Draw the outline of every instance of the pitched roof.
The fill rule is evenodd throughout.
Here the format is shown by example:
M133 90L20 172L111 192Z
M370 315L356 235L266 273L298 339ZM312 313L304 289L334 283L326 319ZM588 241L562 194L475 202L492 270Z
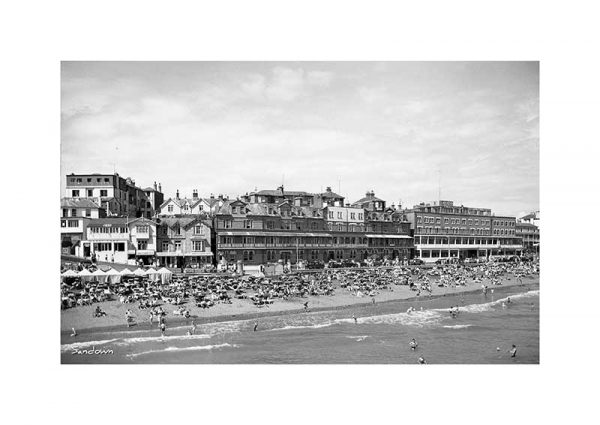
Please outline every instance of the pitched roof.
M90 199L84 198L61 198L61 207L70 208L101 208L98 204Z
M262 191L255 192L251 192L250 195L255 195L274 196L307 196L312 194L302 191L292 191L284 190L283 195L281 191L279 190L260 190Z
M369 197L364 197L353 203L352 205L358 204L362 204L373 201L383 202L383 200L375 196L367 196Z
M324 192L317 195L321 196L323 198L344 198L344 197L334 192L330 191L326 192Z

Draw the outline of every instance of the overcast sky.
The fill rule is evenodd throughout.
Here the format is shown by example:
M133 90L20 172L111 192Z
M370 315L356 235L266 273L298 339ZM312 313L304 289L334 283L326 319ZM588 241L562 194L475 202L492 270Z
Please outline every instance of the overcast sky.
M173 196L178 188L182 196L190 196L195 188L203 196L222 193L233 197L256 189L276 189L283 181L286 189L319 192L330 186L353 203L371 189L390 204L400 201L405 206L438 199L441 186L441 199L468 206L493 208L494 213L515 215L539 209L539 65L535 62L84 62L62 63L61 100L61 194L67 173L112 173L114 169L123 177L131 176L139 187L151 186L154 181L161 182L166 198Z

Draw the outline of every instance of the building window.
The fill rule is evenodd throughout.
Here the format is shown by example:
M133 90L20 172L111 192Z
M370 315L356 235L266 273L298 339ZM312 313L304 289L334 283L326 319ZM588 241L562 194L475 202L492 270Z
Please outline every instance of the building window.
M192 247L193 249L193 251L204 251L203 241L193 241Z
M355 213L352 212L351 214L350 212L351 220L355 220L356 219L355 217Z
M107 197L108 195L108 191L106 190L100 190L100 196L103 197Z
M91 209L86 209L85 214L86 217L91 217Z
M75 209L71 209L71 215L72 217L76 217L77 215L77 210Z
M68 209L62 209L62 216L64 217L68 217Z
M109 178L104 178L104 182L107 183L109 182Z
M87 196L88 197L93 197L93 191L92 189L88 189L86 190Z
M194 234L199 235L197 234L202 234L202 226L200 225L196 225L194 228Z
M328 214L328 218L332 219L334 218L334 214L333 211L329 211Z
M169 212L173 212L173 205L168 205L167 210Z
M175 251L181 251L181 241L175 241Z
M176 225L174 229L174 233L176 236L180 236L181 234L181 229L179 225Z
M169 248L169 243L167 242L162 242L162 251L164 252L168 252Z
M78 220L69 220L68 223L68 227L74 228L72 227L78 227L79 225L79 224Z
M143 225L139 226L136 226L136 232L139 233L148 233L149 229L149 226Z
M138 240L137 242L138 250L146 250L147 248L147 241L145 240Z
M72 197L79 197L79 190L72 190Z

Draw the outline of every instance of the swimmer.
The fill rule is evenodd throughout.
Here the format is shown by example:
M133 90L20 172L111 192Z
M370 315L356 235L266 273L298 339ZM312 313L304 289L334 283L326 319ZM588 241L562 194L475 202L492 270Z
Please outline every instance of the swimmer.
M74 327L72 327L72 334L69 336L73 337L77 336L77 333Z
M192 320L192 331L191 329L192 334L195 334L196 329L196 325L194 320Z
M414 338L410 341L409 345L412 350L416 350L416 349L418 346L418 344Z
M357 319L355 315L353 314L352 318L353 318L355 324L357 324Z
M163 337L165 336L166 326L164 322L162 324L161 322L160 328L161 332L161 336Z
M253 331L256 332L258 327L258 321L256 321L254 325Z
M511 350L509 351L511 355L512 358L516 357L517 349L515 344L513 344Z
M504 302L502 302L502 308L506 309L507 308L507 304Z
M419 357L418 362L420 364L427 364L424 358L425 357L420 356L422 357Z
M192 334L190 330L188 330L186 334L187 336L191 336Z
M507 304L512 302L511 301L510 297L509 296L507 299Z
M531 305L531 309L533 312L534 308L534 304L532 301Z
M498 353L500 351L500 347L498 347L496 349Z

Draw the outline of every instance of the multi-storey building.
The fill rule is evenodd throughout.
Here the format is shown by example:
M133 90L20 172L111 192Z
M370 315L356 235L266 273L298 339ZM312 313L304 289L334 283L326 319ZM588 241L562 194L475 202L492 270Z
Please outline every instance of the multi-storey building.
M540 234L539 229L536 225L526 222L517 221L515 229L516 233L516 236L522 238L524 251L531 252L539 252Z
M153 187L148 187L143 190L146 196L147 200L150 204L151 212L153 217L157 215L160 211L160 208L164 201L164 195L162 191L161 185L154 182Z
M61 253L75 255L78 253L78 249L81 245L81 241L85 239L86 233L86 228L91 219L96 219L105 216L105 211L91 199L69 198L61 198L61 216L60 220L61 226Z
M521 239L515 235L515 217L494 217L490 209L455 206L452 201L441 201L430 203L422 203L404 211L414 233L414 242L417 256L427 262L453 258L476 258L502 254L520 254L522 250Z
M325 192L319 193L312 193L301 191L286 191L282 185L275 190L263 190L249 193L241 197L241 200L248 203L261 203L278 204L282 202L287 201L291 204L298 206L304 206L322 208L326 206L344 206L344 197L333 192L330 187L327 187Z
M167 216L192 215L204 214L213 215L224 201L224 198L221 194L217 199L211 194L210 198L199 198L197 189L193 191L192 198L180 198L178 189L175 198L170 198L168 199L160 205L160 216Z
M95 256L98 261L132 264L154 264L156 252L156 222L143 217L132 219L128 217L110 217L91 220L87 226L86 239L83 243L83 249L82 256L87 257Z
M135 185L135 181L130 178L124 178L116 174L71 174L66 176L66 198L84 198L91 199L105 209L107 215L114 216L141 217L152 218L155 214L155 205L163 196L158 189L151 189L152 194L150 199L147 194L151 188L144 190Z
M406 259L411 255L412 241L410 234L410 224L402 219L402 213L395 210L384 211L385 203L378 205L381 211L368 211L363 208L342 205L344 198L330 191L315 195L304 192L284 192L281 187L279 191L266 191L254 192L235 201L227 201L216 213L215 222L217 261L242 261L247 264L262 264L279 261L295 263L301 260L317 260L322 261L348 259L363 260L370 256Z
M212 243L212 224L206 215L188 215L177 217L168 217L160 218L157 230L157 243L158 249L157 256L159 261L159 265L172 268L187 268L196 269L207 264L212 264L213 260Z

